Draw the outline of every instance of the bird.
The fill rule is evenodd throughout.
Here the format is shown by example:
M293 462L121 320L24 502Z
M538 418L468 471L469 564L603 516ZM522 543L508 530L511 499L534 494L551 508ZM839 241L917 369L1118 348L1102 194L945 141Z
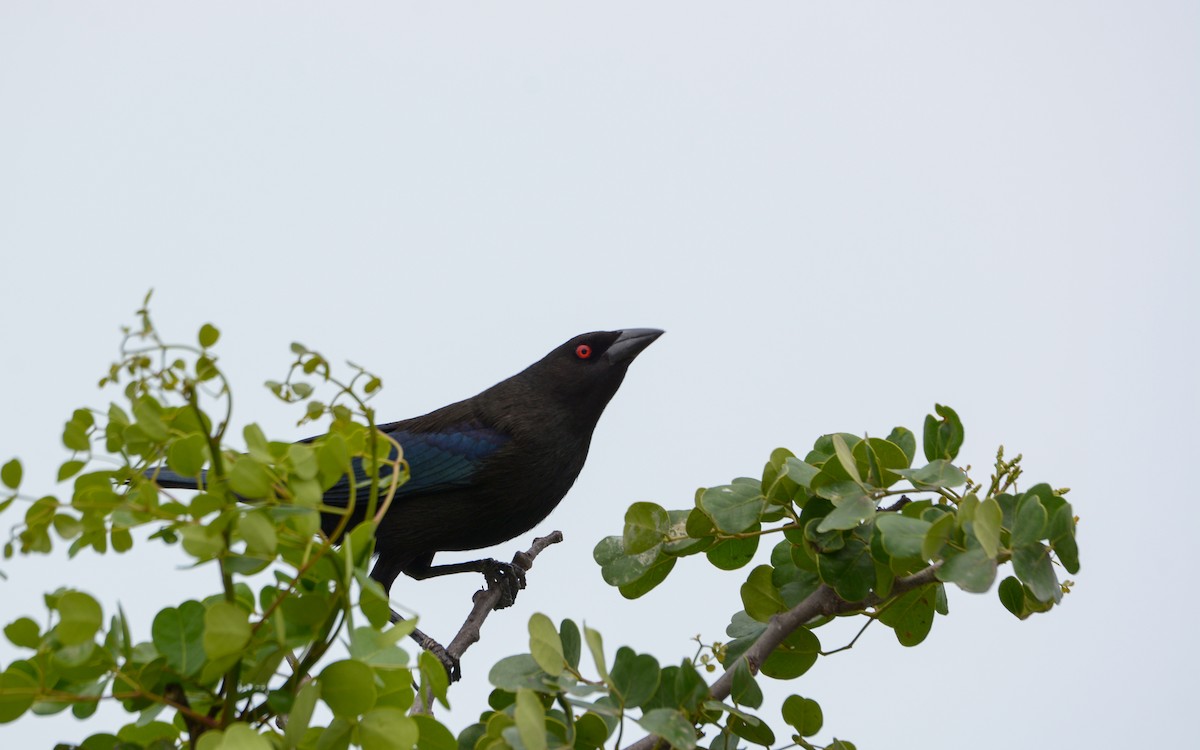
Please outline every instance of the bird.
M508 605L524 582L521 570L489 558L448 565L432 565L436 554L485 548L508 541L534 528L561 503L583 468L598 419L622 383L632 361L664 332L656 328L632 328L585 333L571 338L522 371L469 398L413 418L382 424L378 428L399 443L411 477L399 488L376 530L375 563L370 574L388 594L400 573L419 580L441 575L475 571L513 588L504 595ZM323 492L323 504L351 512L350 529L365 517L366 492L356 492L355 507L349 508L352 492L370 481L359 459L352 471ZM199 489L206 476L187 477L160 466L148 474L163 488ZM345 512L322 512L322 531L331 537Z

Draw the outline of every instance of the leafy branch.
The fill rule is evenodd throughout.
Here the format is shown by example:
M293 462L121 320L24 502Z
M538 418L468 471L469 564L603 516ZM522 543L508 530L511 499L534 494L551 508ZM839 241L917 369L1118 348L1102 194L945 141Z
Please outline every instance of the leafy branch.
M243 427L244 449L229 446L233 394L214 353L221 333L205 323L192 345L166 344L152 324L147 297L101 384L120 391L106 409L76 409L64 427L63 444L70 453L57 474L73 483L70 498L21 494L24 470L17 458L0 465L0 513L24 500L4 555L47 553L62 541L70 554L130 550L137 527L216 573L211 595L164 608L155 616L146 642L133 643L123 611L106 621L100 603L88 593L62 588L47 595L48 621L19 617L3 627L6 638L25 653L0 672L0 724L32 712L90 718L100 700L118 701L131 716L114 734L96 732L85 743L87 750L364 747L370 750L594 750L623 747L628 726L646 733L627 748L693 748L708 734L714 750L733 750L745 742L767 747L854 750L846 739L815 742L825 723L817 700L793 694L780 706L781 737L763 715L762 679L799 681L818 660L853 647L874 622L890 630L902 646L918 646L948 609L947 583L974 594L996 589L1003 607L1022 619L1057 607L1074 584L1057 576L1079 571L1074 512L1061 491L1041 482L1021 491L1022 463L998 450L986 490L956 463L965 434L957 413L940 404L926 417L921 438L899 426L882 438L840 432L821 435L803 457L780 447L757 475L698 490L689 507L670 509L645 501L629 506L621 533L601 540L593 552L604 580L630 599L651 594L684 559L703 560L718 570L748 569L725 636L672 665L623 645L609 656L599 631L537 612L529 619L529 649L493 665L488 710L456 737L427 710L448 700L449 672L478 639L489 614L509 602L495 581L474 595L472 612L445 648L409 620L392 623L390 601L369 572L376 528L410 474L401 445L378 428L370 401L383 385L378 377L353 363L346 378L320 353L296 343L285 378L266 385L282 402L302 408L301 425L329 417L328 434L298 443L271 441L256 424ZM845 617L862 617L862 626L845 646L822 647L821 627ZM562 536L555 531L513 557L513 567L522 572ZM193 497L163 490L153 480L167 476L192 478L200 489ZM345 481L352 498L345 509L324 504L325 491ZM414 659L399 645L409 636L427 649ZM1013 573L995 584L1005 564Z

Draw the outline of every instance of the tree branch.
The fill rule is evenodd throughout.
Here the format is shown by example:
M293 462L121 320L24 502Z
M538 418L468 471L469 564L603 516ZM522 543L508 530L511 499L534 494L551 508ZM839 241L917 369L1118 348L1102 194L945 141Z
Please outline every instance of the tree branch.
M452 683L462 677L458 665L467 648L480 640L482 624L493 610L509 605L504 602L506 591L501 581L488 578L485 588L477 591L473 596L474 607L448 647L444 647L435 639L416 628L411 635L423 649L432 653L445 665ZM543 537L536 538L528 550L516 552L512 560L512 566L520 571L519 586L524 589L524 574L530 570L537 556L549 546L563 541L562 533L556 530ZM393 618L400 617L393 611Z
M888 597L882 598L874 594L859 602L848 602L839 598L832 588L823 585L790 610L771 617L764 631L755 642L739 659L747 662L752 674L756 675L769 655L794 631L816 617L839 615L871 607L925 585L935 582L937 566L932 565L912 575L896 580ZM716 700L723 700L729 696L732 688L735 662L710 686L711 697ZM662 739L654 735L649 735L628 746L624 750L652 750Z
M474 606L463 625L447 648L447 653L456 660L460 659L469 647L480 640L482 624L493 610L497 608L503 596L503 587L489 581L486 588L476 592L473 597ZM529 572L537 556L549 546L563 541L563 534L557 530L544 537L536 538L530 548L523 552L517 552L512 559L512 565L524 572Z

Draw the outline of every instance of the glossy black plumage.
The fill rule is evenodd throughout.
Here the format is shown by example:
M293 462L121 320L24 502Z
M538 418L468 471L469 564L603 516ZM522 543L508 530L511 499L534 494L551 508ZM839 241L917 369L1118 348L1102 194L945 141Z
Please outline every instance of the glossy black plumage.
M401 572L420 578L465 570L484 570L474 563L432 568L435 553L476 549L507 541L533 528L555 508L569 490L584 465L593 431L602 412L621 384L631 361L663 332L654 328L588 333L569 340L526 369L471 398L447 406L425 415L380 426L401 444L412 478L400 488L377 532L377 562L371 574L387 589ZM334 485L323 497L326 504L345 506L349 496L349 478ZM160 470L156 479L167 487L196 487L196 480ZM325 533L332 533L340 517L330 513L322 518Z

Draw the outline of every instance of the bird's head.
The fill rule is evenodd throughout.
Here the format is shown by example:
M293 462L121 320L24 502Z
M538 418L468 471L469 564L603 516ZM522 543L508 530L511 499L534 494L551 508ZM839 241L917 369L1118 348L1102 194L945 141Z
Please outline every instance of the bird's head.
M527 385L563 404L568 405L574 413L594 423L622 382L628 367L637 356L664 332L658 329L637 328L612 331L599 331L578 335L559 346L518 376Z

